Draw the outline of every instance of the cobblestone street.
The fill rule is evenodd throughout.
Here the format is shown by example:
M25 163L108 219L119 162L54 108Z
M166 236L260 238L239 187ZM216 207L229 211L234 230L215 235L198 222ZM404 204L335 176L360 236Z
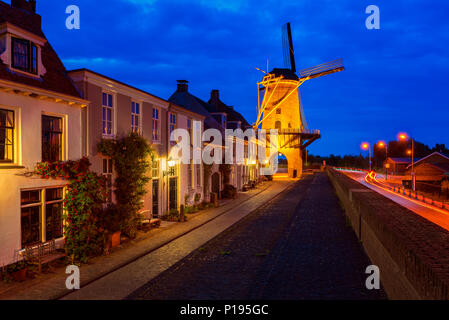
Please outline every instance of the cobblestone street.
M285 193L248 216L210 241L130 295L127 299L331 299L387 299L383 290L366 290L365 285L366 276L365 269L371 263L346 220L337 198L327 176L321 173L314 176L307 176Z

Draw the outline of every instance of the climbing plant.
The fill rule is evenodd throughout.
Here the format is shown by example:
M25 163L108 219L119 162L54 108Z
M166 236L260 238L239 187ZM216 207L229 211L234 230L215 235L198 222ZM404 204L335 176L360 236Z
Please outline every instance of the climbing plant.
M63 203L64 207L63 219L65 223L64 228L64 235L65 239L64 246L67 254L71 259L73 263L85 263L91 255L98 254L101 250L101 245L96 216L101 211L107 195L104 178L89 170L90 164L88 158L83 158L77 161L57 162L50 163L46 162L37 163L34 173L46 179L55 178L61 178L68 181L67 190Z
M142 207L142 200L147 191L146 186L150 179L147 175L150 168L150 158L153 158L153 152L146 139L135 133L131 133L130 135L116 139L103 139L98 145L98 151L104 155L109 157L113 160L116 177L114 185L114 192L116 199L119 214L122 218L121 225L121 230L130 237L135 238L137 227L141 221L141 216L137 213Z

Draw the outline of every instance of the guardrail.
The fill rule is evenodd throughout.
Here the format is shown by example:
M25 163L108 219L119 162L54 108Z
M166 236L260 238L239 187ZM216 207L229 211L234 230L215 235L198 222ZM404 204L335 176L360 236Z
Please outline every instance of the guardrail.
M437 201L419 194L418 192L407 189L403 187L397 186L393 186L387 185L382 183L376 179L376 174L372 172L367 175L367 182L368 182L379 187L409 198L416 201L422 202L428 206L446 211L449 213L449 204L446 204L440 201Z

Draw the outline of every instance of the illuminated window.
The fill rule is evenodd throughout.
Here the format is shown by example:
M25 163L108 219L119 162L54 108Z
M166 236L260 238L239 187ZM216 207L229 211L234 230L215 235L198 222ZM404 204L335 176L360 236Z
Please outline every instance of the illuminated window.
M8 110L0 109L0 162L14 162L14 111Z
M131 127L131 131L139 134L141 130L140 129L141 111L140 104L135 102L132 102L132 106L131 119L132 123Z
M102 98L102 121L103 135L112 135L113 129L113 98L111 94L103 93Z
M172 113L170 113L169 116L169 129L170 135L169 140L171 136L171 134L176 128L177 121L176 116L176 114ZM171 144L175 144L177 142L171 141Z
M62 146L63 138L63 123L62 118L43 115L42 118L42 162L49 162L62 161Z
M50 188L46 189L23 191L21 193L21 237L22 249L26 246L53 240L63 237L63 188Z
M153 108L153 113L152 117L153 123L153 130L152 134L153 138L153 141L157 141L156 142L160 140L159 131L159 126L160 128L159 121L160 123L159 116L159 109L155 108Z
M159 160L154 159L152 162L152 178L158 178L159 176Z
M19 70L35 74L37 74L37 59L38 49L34 44L27 40L15 38L12 38L12 67Z

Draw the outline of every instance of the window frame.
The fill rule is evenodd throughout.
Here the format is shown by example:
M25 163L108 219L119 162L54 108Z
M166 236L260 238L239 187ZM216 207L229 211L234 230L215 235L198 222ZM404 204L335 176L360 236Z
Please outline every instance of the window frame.
M112 203L113 201L114 181L114 176L113 178L114 170L114 166L113 161L112 159L108 157L104 157L103 159L102 157L102 174L106 179L106 183L107 197L106 202L108 203Z
M21 211L20 220L20 228L21 236L20 234L21 247L22 251L26 246L30 246L42 243L46 243L53 240L58 240L64 238L64 211L63 202L65 198L66 192L66 186L57 185L55 186L50 186L42 188L24 189L20 189L20 213ZM39 240L34 242L24 243L23 234L23 225L22 221L23 215L23 209L28 209L31 208L39 208ZM61 222L61 237L48 237L48 233L47 220L48 220L47 211L49 206L55 204L61 204L60 210ZM22 194L25 192L32 192L35 191L39 193L39 199L33 202L22 204ZM47 200L47 191L54 189L61 189L61 198L59 199Z
M39 47L33 42L29 40L17 37L11 36L11 67L14 69L31 74L36 75L38 74L39 64ZM15 45L16 41L17 42L21 43L26 46L26 54L25 59L27 64L26 67L22 67L16 64L16 56Z
M15 110L1 108L0 106L0 112L12 113L12 127L8 127L5 120L5 127L0 127L0 130L4 129L5 131L5 156L6 154L7 146L11 146L11 160L7 159L0 159L0 164L8 164L15 163L16 157L15 147L16 123L16 114ZM7 144L6 142L8 134L7 133L8 129L12 131L11 136L11 144Z
M158 143L161 141L160 132L160 109L156 107L153 107L152 110L152 137L153 143Z
M142 111L142 102L132 101L131 104L131 132L136 133L140 135L142 135L142 116L143 118ZM137 126L136 123L136 117L137 119Z
M105 91L103 91L102 94L102 101L101 99L102 107L102 136L105 137L113 137L115 132L115 97L113 93ZM110 111L110 119L108 119L108 111ZM109 127L108 126L110 123L110 132L108 132ZM106 100L105 99L106 96ZM105 102L106 101L106 105Z
M41 115L41 158L42 162L51 162L64 161L64 156L65 152L64 148L65 128L65 120L63 116L48 114L44 113L42 114ZM44 159L44 128L43 123L44 118L48 118L57 119L60 121L60 131L55 131L53 128L51 131L47 131L51 134L49 135L59 135L59 152L58 159L54 160ZM50 142L51 144L52 137L50 137Z

